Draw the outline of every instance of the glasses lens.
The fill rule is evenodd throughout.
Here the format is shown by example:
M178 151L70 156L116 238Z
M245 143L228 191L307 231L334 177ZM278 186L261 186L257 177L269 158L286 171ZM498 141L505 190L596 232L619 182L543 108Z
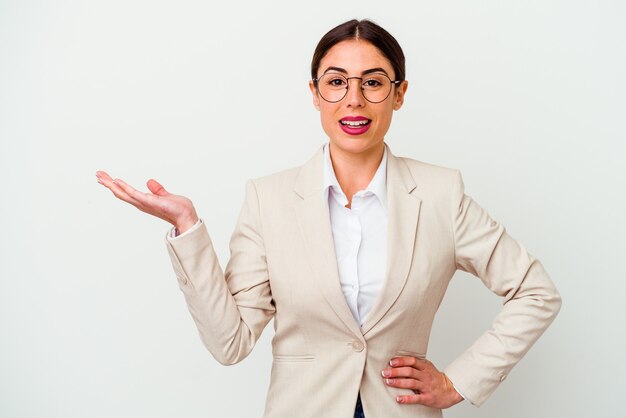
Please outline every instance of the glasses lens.
M318 89L322 98L330 102L336 102L341 100L346 94L348 86L348 81L343 75L328 73L321 76L318 81Z
M373 73L357 79L359 79L362 92L365 99L373 103L378 103L384 101L388 96L391 90L391 80L385 74L379 73ZM349 87L348 79L341 74L328 73L321 76L318 80L318 90L323 99L329 102L337 102L342 100L345 96Z
M375 73L364 76L361 85L364 97L369 101L375 103L384 101L389 95L391 88L391 80L384 74Z

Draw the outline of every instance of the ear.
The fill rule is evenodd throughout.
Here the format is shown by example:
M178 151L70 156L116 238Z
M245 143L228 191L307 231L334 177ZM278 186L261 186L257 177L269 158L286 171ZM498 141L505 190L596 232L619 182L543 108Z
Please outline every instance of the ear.
M398 110L402 107L404 100L404 96L407 90L408 86L408 81L404 80L396 87L395 91L394 100L394 104L393 106L394 110Z
M313 80L309 80L309 87L313 97L313 103L315 108L319 111L320 109L320 102L318 93Z

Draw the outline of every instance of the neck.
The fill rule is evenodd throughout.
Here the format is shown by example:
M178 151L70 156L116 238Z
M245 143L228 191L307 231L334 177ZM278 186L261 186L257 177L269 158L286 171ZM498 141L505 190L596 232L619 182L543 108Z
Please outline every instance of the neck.
M357 191L365 189L369 184L374 176L382 160L384 152L384 143L382 142L375 147L364 152L357 154L343 151L330 142L330 154L334 172L341 188L350 203L352 197Z

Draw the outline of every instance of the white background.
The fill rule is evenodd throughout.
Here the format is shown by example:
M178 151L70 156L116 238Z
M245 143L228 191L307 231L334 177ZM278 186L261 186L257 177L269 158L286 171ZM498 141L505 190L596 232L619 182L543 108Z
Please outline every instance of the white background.
M619 400L626 391L624 276L626 145L626 3L622 1L390 1L241 2L117 0L101 1L1 0L0 13L0 416L9 418L138 417L261 417L269 379L271 324L249 358L237 366L221 367L202 346L167 257L164 238L169 225L125 205L97 183L93 173L100 168L145 190L145 180L154 176L173 192L191 197L207 225L224 267L228 257L228 241L243 199L245 180L305 163L326 139L308 91L309 65L316 43L327 30L349 18L372 18L399 39L407 57L408 94L385 140L396 154L462 170L468 192L543 262L563 296L563 307L555 322L487 402L479 410L465 402L445 412L447 417L618 417L624 412ZM442 369L488 328L501 303L474 277L460 273L453 280L434 325L428 356Z

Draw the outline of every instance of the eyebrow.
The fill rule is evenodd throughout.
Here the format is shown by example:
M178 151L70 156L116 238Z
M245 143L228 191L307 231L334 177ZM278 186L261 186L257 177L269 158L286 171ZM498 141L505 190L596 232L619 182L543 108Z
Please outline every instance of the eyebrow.
M366 75L372 73L381 72L385 74L385 75L389 75L388 74L384 69L380 67L375 67L377 68L373 68L365 70L360 74L362 75ZM325 74L329 71L336 71L344 74L348 74L347 70L344 69L339 67L329 66L331 67L326 68L326 69L323 74Z

